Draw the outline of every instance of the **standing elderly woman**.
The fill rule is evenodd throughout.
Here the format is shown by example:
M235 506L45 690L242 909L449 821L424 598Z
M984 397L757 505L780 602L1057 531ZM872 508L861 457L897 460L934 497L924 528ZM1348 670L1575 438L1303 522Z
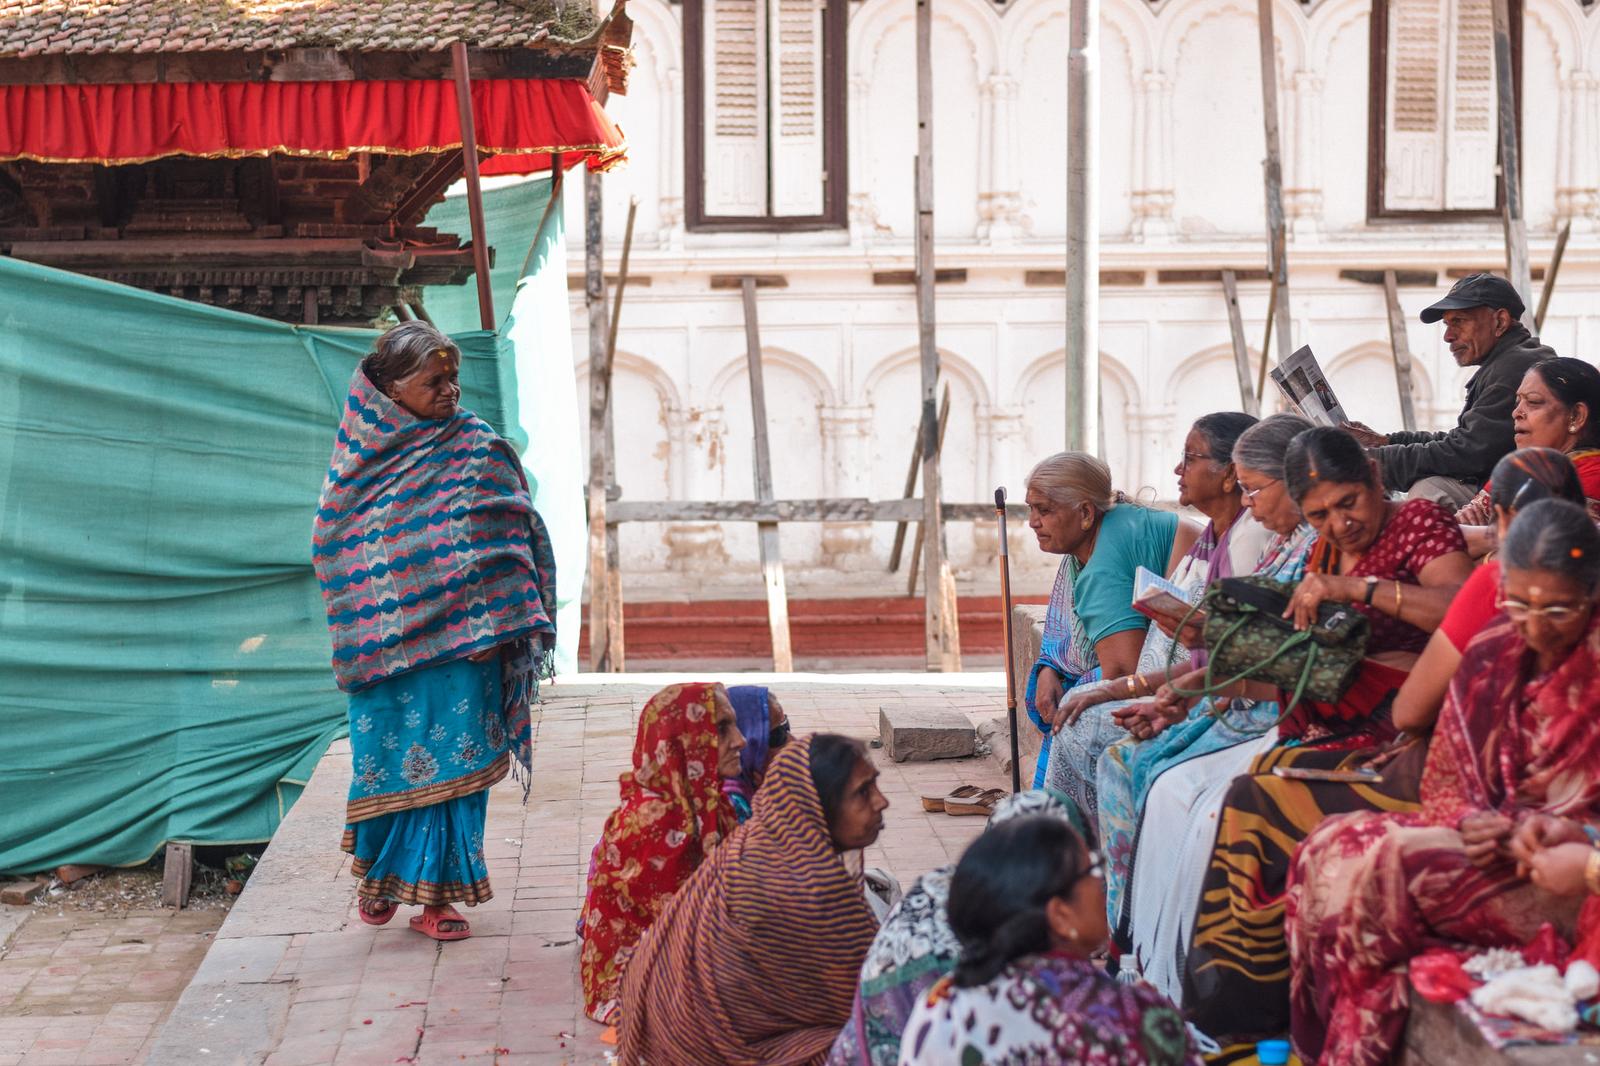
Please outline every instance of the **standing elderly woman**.
M1293 974L1293 1040L1303 1060L1333 1066L1378 1066L1391 1060L1405 1029L1408 1001L1404 963L1439 939L1487 947L1516 947L1528 942L1546 920L1571 933L1578 901L1556 899L1511 860L1532 861L1530 844L1546 838L1555 818L1592 823L1600 816L1600 618L1594 608L1600 589L1600 534L1581 506L1549 499L1528 506L1515 518L1505 541L1500 597L1505 612L1471 642L1453 679L1428 755L1420 813L1351 813L1323 823L1297 851L1288 892L1288 943Z
M1240 700L1202 701L1178 724L1148 715L1150 703L1134 704L1123 718L1131 735L1108 748L1098 764L1100 839L1106 862L1108 915L1120 949L1133 950L1132 929L1155 930L1161 927L1161 910L1168 897L1193 901L1205 869L1215 808L1195 799L1247 769L1253 757L1273 745L1279 708L1277 702ZM1255 522L1272 534L1250 572L1293 586L1302 578L1315 534L1284 487L1284 457L1293 438L1313 427L1298 415L1277 413L1248 428L1233 445L1232 461L1243 499ZM1137 849L1154 856L1134 901L1143 907L1137 915L1128 906L1127 888L1136 876ZM1174 868L1173 855L1188 860ZM1148 959L1151 943L1139 945Z
M1513 416L1513 437L1517 449L1549 448L1565 453L1574 465L1592 513L1600 519L1600 370L1581 359L1558 357L1536 363L1526 372L1518 388ZM1456 514L1475 556L1481 555L1493 546L1494 501L1491 497L1492 479L1480 493Z
M313 529L313 558L327 607L337 683L348 695L354 769L342 848L352 854L362 920L379 926L392 919L398 904L423 904L410 927L439 941L465 938L471 931L453 903L477 904L492 897L482 845L489 789L516 764L526 793L531 756L531 706L540 676L548 676L555 635L555 570L549 543L515 450L483 420L459 406L460 351L450 339L426 323L411 321L385 332L353 376Z
M1042 551L1063 556L1047 610L1040 656L1032 669L1024 695L1029 718L1044 735L1033 786L1042 787L1051 760L1053 726L1064 691L1076 684L1103 676L1122 677L1135 672L1149 620L1131 606L1135 572L1140 566L1165 574L1185 555L1199 534L1198 527L1171 514L1137 505L1113 488L1109 469L1099 458L1080 452L1061 452L1039 462L1028 476L1026 494L1030 525ZM1078 776L1068 794L1083 811L1093 810L1093 776ZM1086 759L1092 737L1075 736L1064 742L1077 747L1079 760Z
M1287 1021L1288 971L1282 924L1283 894L1295 844L1326 817L1353 810L1413 810L1421 764L1386 766L1381 784L1304 781L1275 775L1278 766L1317 771L1349 769L1396 735L1389 712L1399 686L1472 568L1454 517L1429 500L1392 501L1385 495L1375 464L1347 430L1321 426L1298 435L1285 457L1285 484L1306 519L1319 533L1305 574L1288 608L1298 626L1310 625L1322 601L1346 603L1367 616L1371 626L1365 661L1351 688L1333 705L1303 700L1278 724L1278 743L1231 783L1224 798L1185 963L1183 1004L1196 1025L1214 1037L1280 1032ZM1230 693L1287 704L1289 695L1251 680ZM1186 716L1189 701L1168 688L1157 702Z

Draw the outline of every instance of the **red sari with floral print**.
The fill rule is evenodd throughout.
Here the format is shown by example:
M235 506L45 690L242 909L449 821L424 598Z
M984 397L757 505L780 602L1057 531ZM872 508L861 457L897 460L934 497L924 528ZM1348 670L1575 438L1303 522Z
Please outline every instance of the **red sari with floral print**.
M1492 811L1512 818L1534 811L1594 822L1600 815L1600 623L1598 612L1580 644L1553 670L1534 677L1533 656L1504 615L1491 622L1469 645L1454 677L1431 742L1421 788L1422 811L1414 813L1355 812L1327 820L1297 849L1285 904L1290 955L1292 1036L1301 1059L1330 1066L1387 1064L1403 1036L1407 1013L1406 961L1432 945L1516 946L1526 942L1544 921L1554 921L1570 932L1578 901L1557 899L1529 884L1507 861L1481 869L1467 860L1458 828L1463 816Z
M633 753L633 769L620 777L621 803L608 818L595 854L594 865L582 914L583 943L579 965L587 1015L596 1021L614 1022L624 969L641 937L682 884L736 824L733 808L723 793L718 768L718 706L714 684L687 684L667 688L651 698L642 710Z

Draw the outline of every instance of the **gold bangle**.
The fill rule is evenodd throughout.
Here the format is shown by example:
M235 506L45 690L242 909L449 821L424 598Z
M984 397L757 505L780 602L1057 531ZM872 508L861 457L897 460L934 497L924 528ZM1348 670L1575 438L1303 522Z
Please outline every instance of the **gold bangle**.
M1149 682L1141 672L1136 675L1143 694L1147 694L1153 691L1152 687Z
M1595 849L1590 852L1586 863L1584 879L1587 890L1590 894L1600 895L1600 849Z
M1394 616L1398 621L1401 617L1403 602L1401 584L1399 580L1394 580L1395 604Z
M1127 677L1128 693L1130 697L1136 695L1136 688L1135 675L1128 675Z

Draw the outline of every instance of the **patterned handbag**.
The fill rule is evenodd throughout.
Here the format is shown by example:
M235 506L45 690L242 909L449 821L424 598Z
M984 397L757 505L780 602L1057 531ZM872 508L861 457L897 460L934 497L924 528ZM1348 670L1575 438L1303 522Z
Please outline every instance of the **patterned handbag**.
M1183 696L1208 696L1244 679L1269 683L1293 695L1282 713L1286 715L1303 699L1326 703L1338 702L1354 681L1364 658L1371 627L1366 617L1349 605L1323 602L1318 608L1316 624L1306 630L1296 630L1292 619L1283 617L1295 588L1268 577L1250 576L1220 579L1207 592L1199 608L1205 612L1203 632L1209 656L1203 690L1195 691L1176 690Z

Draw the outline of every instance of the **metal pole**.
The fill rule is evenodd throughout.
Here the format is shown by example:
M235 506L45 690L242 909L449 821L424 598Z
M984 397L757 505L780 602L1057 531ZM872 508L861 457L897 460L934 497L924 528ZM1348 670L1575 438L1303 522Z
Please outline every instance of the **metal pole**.
M933 217L932 0L916 0L916 63L918 151L914 177L914 196L916 215L916 262L917 310L921 379L921 411L925 604L925 648L927 669L948 672L961 671L957 598L945 551L938 431L937 394L940 361L936 343L934 298L935 280Z
M1528 306L1533 293L1522 199L1514 71L1511 57L1509 0L1492 0L1495 68L1498 105L1500 162L1504 192L1503 217L1509 280L1525 304L1522 322L1531 329L1537 328L1532 310Z
M1098 134L1099 67L1098 44L1099 0L1070 0L1068 83L1067 253L1065 445L1068 450L1085 451L1095 448L1099 439L1099 333Z
M474 118L472 108L470 76L466 43L457 41L451 48L462 148L479 304L481 327L491 332L496 329L489 259L489 247L486 236Z
M1285 222L1282 194L1283 185L1279 123L1276 52L1272 5L1275 0L1258 0L1259 47L1265 142L1264 180L1269 242L1269 267L1276 296L1274 325L1280 361L1292 351Z

